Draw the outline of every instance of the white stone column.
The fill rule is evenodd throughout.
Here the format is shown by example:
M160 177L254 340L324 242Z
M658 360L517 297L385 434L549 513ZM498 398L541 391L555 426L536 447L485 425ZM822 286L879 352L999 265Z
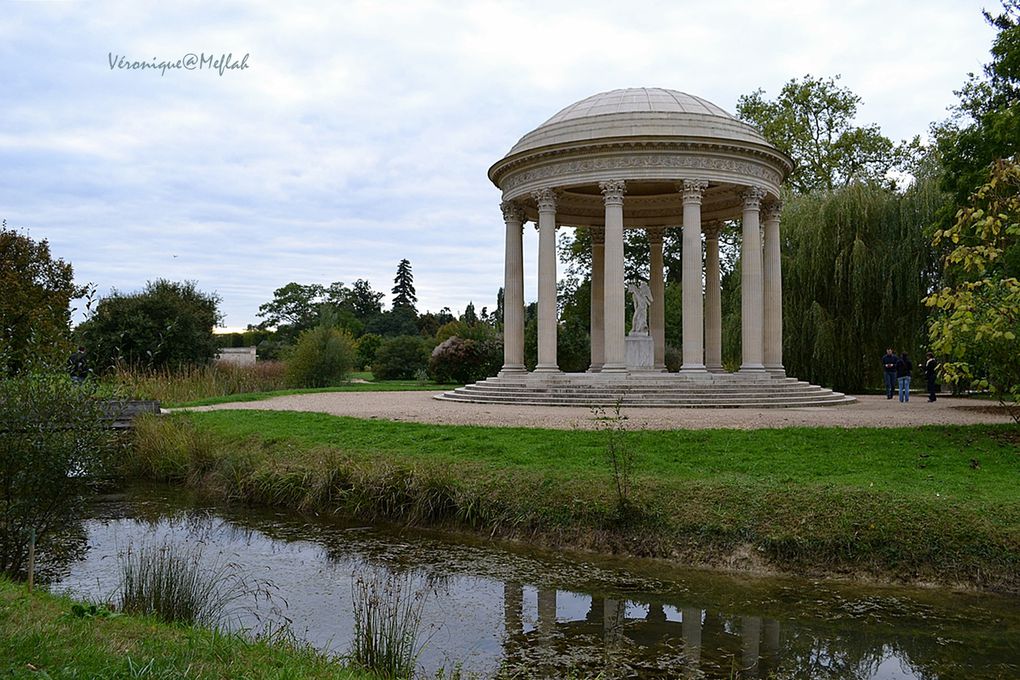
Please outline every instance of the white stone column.
M605 358L604 350L605 344L604 314L605 270L605 250L604 229L600 227L591 227L589 231L592 245L591 256L592 265L591 282L591 364L588 372L597 372L601 371Z
M605 330L603 373L626 372L625 340L624 333L625 329L624 316L625 310L624 287L623 208L623 196L625 192L625 182L621 180L611 180L598 183L604 197L605 213L604 321Z
M553 189L545 188L531 193L537 204L539 216L538 222L539 238L538 267L538 359L535 372L558 372L557 352L556 221L556 197Z
M650 333L654 343L654 369L658 371L665 371L665 334L664 305L663 240L664 230L660 228L650 228L646 230L649 243L650 253L650 288L652 299L649 314Z
M741 317L742 363L740 371L744 373L764 372L763 355L763 289L762 256L760 228L760 203L766 192L762 187L751 186L743 194L743 207L741 257Z
M500 374L519 374L525 372L524 353L524 303L523 280L523 224L525 216L522 208L514 202L504 201L501 206L506 228L504 293L503 300L504 363Z
M718 223L713 223L705 227L705 352L706 370L716 373L722 373L722 331L721 294L721 278L719 252L719 235L720 227Z
M682 312L683 316L682 331L683 360L681 372L705 372L704 343L704 307L702 283L701 206L703 193L709 184L703 180L684 180L683 185L683 238L682 257L683 263L682 286Z
M780 226L782 202L774 201L767 204L764 209L764 265L763 269L764 285L764 331L763 340L764 366L767 371L778 375L785 376L782 358L782 292L781 269Z

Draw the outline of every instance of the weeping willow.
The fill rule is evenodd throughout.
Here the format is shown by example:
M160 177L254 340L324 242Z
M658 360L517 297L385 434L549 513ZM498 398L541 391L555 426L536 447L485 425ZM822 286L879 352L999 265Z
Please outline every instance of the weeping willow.
M938 260L927 231L944 199L933 180L920 180L903 194L877 186L853 185L834 191L789 197L783 212L782 235L784 362L788 374L843 391L856 392L881 385L879 358L887 347L908 352L916 363L926 349L926 309L921 300L937 285ZM728 292L728 317L739 307L739 277L733 277ZM739 355L739 318L736 322L736 348L731 340L726 348L731 361ZM726 326L733 330L733 318L728 318Z

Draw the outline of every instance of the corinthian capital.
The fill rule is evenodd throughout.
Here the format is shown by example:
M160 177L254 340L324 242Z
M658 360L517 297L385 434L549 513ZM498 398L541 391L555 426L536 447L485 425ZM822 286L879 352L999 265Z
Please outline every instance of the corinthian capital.
M662 244L665 230L661 227L655 227L651 228L646 228L646 237L650 245Z
M592 226L594 227L589 227L589 231L592 243L596 245L603 245L605 242L605 232L603 227L596 227Z
M741 195L744 202L744 210L756 210L760 209L761 201L766 195L766 191L764 188L757 186L750 186Z
M763 217L765 221L769 221L773 220L778 221L781 215L783 205L782 201L774 200L765 204L763 208Z
M608 180L599 183L599 187L604 197L604 201L606 205L622 205L623 201L623 196L626 189L626 185L624 180Z
M721 229L722 224L718 221L712 221L704 224L703 223L702 230L705 235L706 239L718 239Z
M697 179L691 179L689 180L684 180L678 189L682 191L684 204L701 204L704 191L708 186L708 181Z
M522 207L517 203L513 201L503 201L500 205L505 223L506 222L512 222L523 223L525 218L525 213Z
M554 190L550 188L544 188L532 192L531 195L537 205L539 212L555 212L557 204L557 199Z

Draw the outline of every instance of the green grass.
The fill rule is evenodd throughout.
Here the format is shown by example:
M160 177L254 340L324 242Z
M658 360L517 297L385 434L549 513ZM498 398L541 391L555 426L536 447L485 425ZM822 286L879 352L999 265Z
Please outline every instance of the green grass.
M1020 432L1012 426L967 426L885 429L793 428L769 430L638 431L625 434L624 444L635 456L633 515L622 515L605 457L606 434L601 432L435 425L362 420L307 413L218 411L140 423L133 473L143 477L184 480L223 495L255 502L427 524L463 526L506 536L538 536L549 542L679 558L699 563L729 564L737 554L751 567L869 574L883 578L930 579L1020 591Z
M166 624L151 617L131 616L72 616L72 600L37 591L29 596L24 586L0 578L0 678L68 678L111 679L117 678L200 679L242 678L251 679L318 678L334 680L369 680L375 676L348 668L309 649L284 642L249 641L240 637L196 627Z
M419 383L412 380L394 380L387 381L360 383L353 383L337 386L319 388L287 389L239 394L224 395L181 402L164 404L165 407L176 408L219 404L224 403L257 401L274 397L298 394L329 392L367 392L390 391L430 391L439 392L451 390L461 386L454 384Z

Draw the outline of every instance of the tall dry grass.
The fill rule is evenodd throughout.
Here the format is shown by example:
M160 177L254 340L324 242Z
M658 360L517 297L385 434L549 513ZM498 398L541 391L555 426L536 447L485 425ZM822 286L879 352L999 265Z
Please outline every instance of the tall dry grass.
M288 386L283 362L267 361L248 366L215 363L206 365L148 370L123 366L116 369L108 379L115 390L138 398L153 399L167 404L182 403L213 397L286 389Z

